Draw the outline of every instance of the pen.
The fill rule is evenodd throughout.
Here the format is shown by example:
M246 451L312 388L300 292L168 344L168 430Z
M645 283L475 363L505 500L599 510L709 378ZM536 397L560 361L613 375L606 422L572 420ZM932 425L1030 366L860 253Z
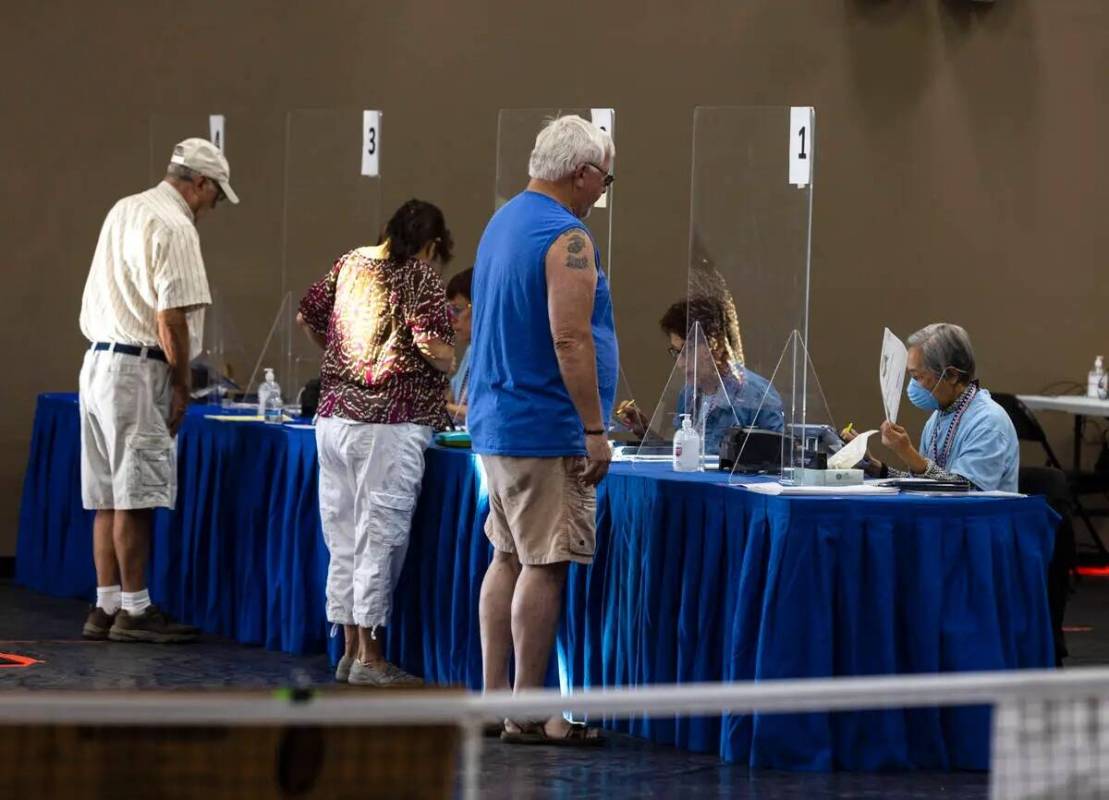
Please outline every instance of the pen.
M843 429L843 433L846 434L851 433L853 429L853 422L849 422L847 426Z

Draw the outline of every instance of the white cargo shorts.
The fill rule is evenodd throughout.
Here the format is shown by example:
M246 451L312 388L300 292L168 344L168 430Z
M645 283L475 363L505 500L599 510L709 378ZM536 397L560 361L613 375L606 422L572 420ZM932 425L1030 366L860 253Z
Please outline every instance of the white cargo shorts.
M92 510L131 510L161 507L171 508L175 506L177 487L176 445L167 427L171 398L170 368L165 362L144 357L91 349L86 352L80 374L81 480L83 507Z
M430 427L408 423L390 424L359 423L332 417L319 417L315 426L319 464L319 503L324 537L330 556L326 587L327 620L332 623L372 628L387 625L391 615L393 594L408 548L411 523L424 471L424 454L433 434Z

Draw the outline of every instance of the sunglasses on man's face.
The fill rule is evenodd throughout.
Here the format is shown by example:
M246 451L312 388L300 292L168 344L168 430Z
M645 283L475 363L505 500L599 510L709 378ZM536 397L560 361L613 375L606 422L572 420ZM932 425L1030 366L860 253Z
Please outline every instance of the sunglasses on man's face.
M205 180L216 188L216 195L213 201L213 205L220 203L226 199L226 195L218 181L205 176L204 180Z
M604 176L602 183L604 188L606 189L612 185L615 180L615 176L611 173L608 172L599 166L591 162L587 162L587 166L591 167L596 170Z

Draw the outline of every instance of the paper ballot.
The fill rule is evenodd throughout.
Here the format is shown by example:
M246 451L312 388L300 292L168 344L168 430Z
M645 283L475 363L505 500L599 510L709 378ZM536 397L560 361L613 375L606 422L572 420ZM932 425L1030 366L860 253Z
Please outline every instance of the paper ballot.
M896 424L905 379L907 359L907 350L902 341L887 328L884 328L879 377L886 419Z
M828 469L850 469L854 467L865 457L868 438L878 432L875 429L860 434L835 453L828 457L827 465Z

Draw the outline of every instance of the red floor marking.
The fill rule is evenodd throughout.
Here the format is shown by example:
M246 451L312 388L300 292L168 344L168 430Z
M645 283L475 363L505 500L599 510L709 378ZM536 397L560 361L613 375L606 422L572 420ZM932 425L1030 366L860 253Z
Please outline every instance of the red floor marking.
M32 658L14 654L0 653L0 668L23 668L45 662Z
M1109 566L1094 567L1090 566L1080 566L1076 568L1076 572L1083 577L1109 577Z

